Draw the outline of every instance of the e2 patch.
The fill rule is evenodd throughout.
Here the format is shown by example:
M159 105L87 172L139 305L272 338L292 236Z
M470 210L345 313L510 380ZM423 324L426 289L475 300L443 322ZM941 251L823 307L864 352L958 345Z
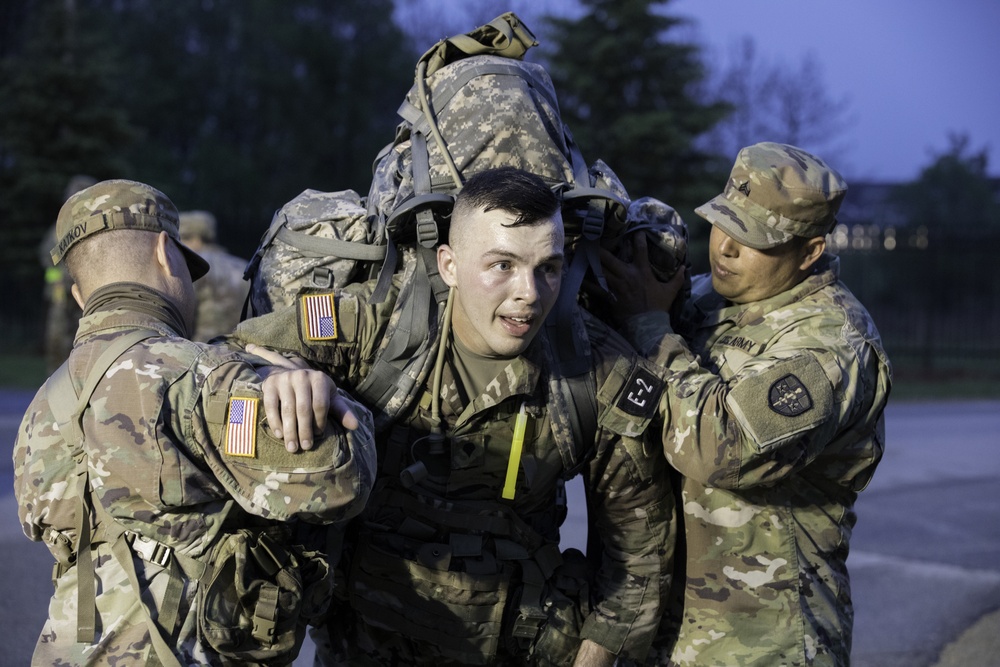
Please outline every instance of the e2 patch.
M651 416L656 408L659 397L662 392L664 384L661 379L641 366L636 366L632 371L621 391L616 406L625 413L635 417L647 418Z

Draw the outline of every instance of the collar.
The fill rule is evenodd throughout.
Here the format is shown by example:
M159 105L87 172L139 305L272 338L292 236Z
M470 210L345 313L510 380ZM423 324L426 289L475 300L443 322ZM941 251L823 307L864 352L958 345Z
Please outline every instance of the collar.
M113 283L95 290L88 298L76 337L77 341L111 330L121 329L146 328L159 332L165 336L178 337L187 337L186 329L179 313L165 295L146 286L135 283Z

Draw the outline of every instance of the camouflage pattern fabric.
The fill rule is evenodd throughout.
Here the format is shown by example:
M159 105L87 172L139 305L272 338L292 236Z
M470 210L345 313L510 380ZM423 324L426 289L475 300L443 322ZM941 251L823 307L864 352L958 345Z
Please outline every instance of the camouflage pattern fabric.
M604 544L599 571L589 577L590 596L571 583L574 558L558 554L559 528L565 517L563 480L570 475L556 442L565 423L553 413L550 378L554 342L541 332L523 356L512 359L481 394L473 393L465 404L454 371L445 363L441 406L445 438L439 447L426 439L432 425L429 381L417 384L414 404L377 437L381 467L375 491L345 550L344 604L330 616L334 642L319 642L322 664L517 665L570 664L582 639L590 639L619 656L623 664L644 659L659 622L671 575L675 508L664 464L655 447L642 439L656 400L638 409L641 380L655 392L661 385L659 370L641 361L619 336L593 317L585 324L593 355L593 377L600 418L594 439L579 444L582 473L590 502L590 520ZM372 281L334 292L336 336L317 341L299 305L246 321L237 328L235 340L293 350L327 370L341 386L350 389L364 379L393 316L399 280L384 303L368 305ZM503 498L515 423L522 404L528 425L511 498ZM436 349L439 326L428 343Z
M243 307L249 290L249 282L242 280L247 261L232 255L219 246L209 245L200 248L198 252L210 265L210 271L194 283L197 300L195 331L192 340L206 342L216 337L230 333L240 321Z
M684 326L686 342L673 332L665 313L647 313L630 319L627 337L670 372L661 405L665 420L663 444L667 461L682 474L680 515L686 538L686 578L682 608L675 607L665 623L669 638L654 652L653 664L683 666L845 666L849 664L853 613L846 562L857 494L867 485L884 450L883 410L890 390L891 371L877 331L867 311L838 279L840 261L829 253L821 258L814 273L792 289L760 302L730 306L712 290L710 275L696 276Z
M794 236L809 238L828 234L836 224L836 213L847 192L847 184L841 176L820 158L794 146L772 142L761 142L740 150L723 193L697 208L695 212L747 247L758 249L771 248L786 242Z
M199 344L180 338L172 326L142 311L120 308L90 312L82 319L77 342L68 363L75 384L83 383L100 352L122 335L141 327L161 333L132 347L113 364L98 385L82 422L92 499L129 530L193 558L203 555L226 525L298 519L325 523L347 519L360 511L372 486L375 465L370 414L360 406L356 407L363 426L356 432L328 434L310 451L292 455L264 428L259 376L246 358L225 347ZM84 505L77 493L77 463L55 424L46 383L35 396L21 423L14 449L15 491L23 530L31 540L44 541L62 567L33 659L33 665L145 664L151 653L149 633L138 597L106 541L92 546L97 580L98 636L93 644L77 643L77 568L72 565L78 515ZM181 664L222 665L222 661L198 641L192 606L198 586L190 580L184 589L174 647ZM164 567L135 557L134 562L154 617L171 576ZM248 452L246 436L231 430L233 399L259 402L257 419L250 423L253 444Z
M375 244L365 206L359 194L352 190L325 192L307 189L283 206L276 212L252 262L251 289L251 314L264 314L293 304L299 291L306 289L341 287L354 280L364 267L364 263L332 248L307 247L314 242L340 244Z
M431 93L430 103L439 129L446 141L449 154L463 177L501 166L513 166L535 173L552 185L573 183L575 178L570 149L566 142L567 132L561 120L551 79L542 66L496 55L477 55L448 64L427 78L427 88ZM413 132L429 138L430 128L424 117L418 87L413 86L399 112L404 119L396 140L376 162L368 200L369 207L386 216L421 189L414 179ZM451 192L458 189L443 154L431 138L426 141L430 192ZM488 73L476 75L479 69Z

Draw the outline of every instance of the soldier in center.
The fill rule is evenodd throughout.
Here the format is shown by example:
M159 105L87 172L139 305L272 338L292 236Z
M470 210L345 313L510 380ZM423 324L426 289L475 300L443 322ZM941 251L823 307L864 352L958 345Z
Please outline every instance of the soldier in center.
M447 243L440 245L428 273L439 272L448 296L426 338L426 372L414 372L413 401L390 417L375 408L380 471L366 510L348 531L341 568L345 581L338 589L344 603L332 613L316 652L325 664L446 665L611 665L643 660L653 639L670 583L675 528L673 499L659 446L645 440L663 382L662 371L642 360L614 331L579 308L555 311L564 262L564 231L559 199L540 177L506 166L472 176L456 196ZM329 373L342 388L352 392L385 368L379 361L395 332L408 326L400 305L417 294L412 273L396 274L387 298L370 305L375 279L329 293L306 293L290 308L246 321L235 331L237 340L300 354ZM566 515L564 480L582 473L596 554L559 550L559 529ZM573 379L564 374L559 346L584 344L586 371ZM570 340L565 337L567 321L574 326Z

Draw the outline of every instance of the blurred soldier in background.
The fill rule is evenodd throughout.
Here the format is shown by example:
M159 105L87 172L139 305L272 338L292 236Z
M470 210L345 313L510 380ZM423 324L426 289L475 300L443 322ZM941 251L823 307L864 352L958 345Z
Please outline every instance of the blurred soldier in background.
M206 211L187 211L180 214L180 234L183 243L205 258L212 265L209 273L195 282L198 305L193 340L205 342L217 336L230 333L238 323L250 284L242 279L247 261L232 255L216 243L217 225L214 215Z
M71 281L63 266L54 266L49 252L55 244L55 225L51 225L38 248L40 262L44 272L45 287L44 294L47 306L45 329L45 356L47 372L51 373L65 361L73 344L75 334L82 311L70 295ZM74 175L68 182L62 198L64 202L74 194L96 183L96 179L86 175Z

